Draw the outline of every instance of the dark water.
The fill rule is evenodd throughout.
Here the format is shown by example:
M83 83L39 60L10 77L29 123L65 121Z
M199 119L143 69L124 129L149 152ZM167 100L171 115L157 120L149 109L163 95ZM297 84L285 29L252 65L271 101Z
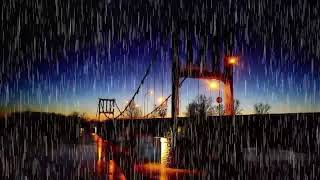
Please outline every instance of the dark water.
M199 171L176 168L171 159L173 155L171 149L170 140L166 138L160 137L143 136L136 140L135 145L125 147L120 144L116 145L111 143L94 133L89 133L83 132L78 143L72 144L62 143L55 146L56 147L37 146L30 144L18 143L12 140L16 144L2 147L0 155L1 163L1 174L3 178L24 179L90 179L94 178L111 179L130 179L134 178L145 179L183 179L186 177L192 177L202 175ZM22 150L25 146L25 151L13 153L17 144L21 144Z
M75 144L60 143L48 148L45 146L40 146L33 144L28 144L11 140L12 144L7 143L7 146L2 148L0 155L1 163L1 176L5 178L16 179L71 179L99 177L106 177L111 176L118 177L122 177L123 175L117 167L115 162L106 158L106 147L108 146L96 137L90 134L84 133L81 137L79 142ZM19 147L23 149L22 152L17 150Z
M273 178L277 179L295 177L314 177L319 174L319 165L313 154L299 153L290 150L274 149L267 149L262 152L254 147L237 150L242 157L236 159L239 161L233 161L234 154L230 154L228 158L222 157L216 157L212 151L212 156L202 153L198 146L184 143L173 148L170 137L155 137L148 135L142 135L135 137L128 142L125 139L116 143L111 143L95 133L82 132L79 141L71 144L65 143L61 143L51 147L45 145L40 146L23 142L18 143L13 139L7 142L6 146L2 146L0 155L1 163L1 176L5 178L16 179L91 179L95 178L104 179L213 179L231 179L235 177L244 177L268 179ZM222 164L220 159L229 159L229 162L224 161Z

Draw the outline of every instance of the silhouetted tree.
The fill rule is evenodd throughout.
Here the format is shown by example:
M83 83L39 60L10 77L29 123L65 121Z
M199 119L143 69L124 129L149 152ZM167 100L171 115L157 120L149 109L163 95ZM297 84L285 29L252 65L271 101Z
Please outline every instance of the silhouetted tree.
M132 118L136 118L141 117L142 113L141 109L138 106L133 100L129 105L125 113L127 117Z
M224 115L225 113L224 105L223 104L219 104L215 106L214 106L212 114L215 115ZM234 100L234 111L235 115L240 115L242 111L242 109L240 107L240 101L238 100Z
M196 115L198 111L197 108L198 108L198 104L197 103L193 101L193 103L192 101L189 105L188 103L187 110L187 116L192 117Z
M77 112L73 112L68 116L75 118L81 117L79 116L81 115Z
M235 99L234 102L234 111L235 115L239 115L242 114L242 109L240 107L240 101L237 99Z
M155 103L154 106L153 110L155 110L150 114L149 118L154 118L158 117L158 112L156 108L157 108L157 106Z
M157 111L159 116L162 118L164 118L166 116L167 112L167 102L164 103L159 107Z
M219 105L215 106L215 111L216 115L224 115L225 111L224 109L224 105L222 104L217 104Z
M210 111L213 107L212 106L212 102L213 102L211 98L209 98L204 95L201 95L195 98L187 107L187 114L189 117L193 117L200 116L198 117L203 118L207 116Z
M88 120L89 119L86 113L84 112L80 114L80 119L83 120Z
M215 116L216 114L215 107L213 106L214 107L210 107L207 112L207 115L210 116Z
M268 104L259 103L254 105L254 110L256 114L268 114L270 112L271 106Z

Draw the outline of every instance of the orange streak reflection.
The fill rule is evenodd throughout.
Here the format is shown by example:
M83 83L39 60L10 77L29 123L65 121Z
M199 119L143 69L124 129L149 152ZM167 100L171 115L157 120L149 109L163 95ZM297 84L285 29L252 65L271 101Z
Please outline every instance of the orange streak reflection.
M200 171L183 169L169 168L157 163L148 163L144 164L138 164L134 165L134 170L139 173L149 175L159 175L160 177L160 179L167 179L171 176L188 175L200 175L201 173Z
M107 147L112 145L109 144L96 134L92 132L92 136L94 141L96 145L97 154L97 158L95 166L96 166L96 171L97 175L103 175L104 173L108 173L108 179L112 180L113 179L117 179L124 180L126 179L120 168L117 166L114 160L108 160L106 159Z
M125 176L124 175L120 170L120 169L116 164L114 160L110 160L109 162L109 166L108 173L109 171L108 179L113 180L113 179L122 180L126 180Z
M105 169L107 168L107 164L105 160L105 156L104 156L106 152L105 143L104 143L102 138L97 135L93 133L92 135L96 146L96 150L97 156L96 163L95 168L96 166L96 173L100 175L101 174L103 174Z
M171 150L170 143L169 139L161 137L160 139L161 147L160 155L161 155L160 159L160 163L152 163L138 164L134 165L134 171L148 176L151 177L157 176L160 180L173 179L171 178L177 177L195 175L200 175L202 172L194 170L182 169L175 168L169 167L171 163L171 158L172 158L170 154Z

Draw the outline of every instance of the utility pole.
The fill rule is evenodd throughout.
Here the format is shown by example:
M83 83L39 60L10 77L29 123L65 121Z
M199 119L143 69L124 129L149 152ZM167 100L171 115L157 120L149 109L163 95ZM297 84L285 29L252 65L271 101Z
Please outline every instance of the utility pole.
M178 40L178 35L179 35L176 29L175 29L172 34L172 44L173 52L172 50L173 55L172 72L172 103L171 112L173 123L173 130L172 128L173 134L173 144L174 148L176 146L177 126L177 119L179 111L179 88L180 68L179 64Z

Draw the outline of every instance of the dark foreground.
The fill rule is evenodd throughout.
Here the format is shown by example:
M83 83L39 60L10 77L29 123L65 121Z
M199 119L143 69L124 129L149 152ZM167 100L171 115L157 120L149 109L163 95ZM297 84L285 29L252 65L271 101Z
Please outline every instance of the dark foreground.
M205 174L197 170L181 169L170 166L171 149L167 138L162 138L142 137L140 147L135 147L138 149L132 149L113 144L105 140L96 134L92 133L82 132L78 144L67 144L63 143L49 149L46 147L38 147L31 144L20 144L21 148L25 149L23 153L16 152L10 144L3 146L0 156L2 162L1 167L1 174L2 178L11 179L94 179L130 179L134 178L139 179L180 179L200 177ZM153 140L158 142L153 144ZM16 141L12 139L8 141Z
M241 116L231 119L227 117L218 119L199 120L179 122L177 142L176 147L171 143L172 135L170 128L170 122L157 120L145 122L142 127L141 122L135 121L117 122L120 124L89 124L83 123L76 117L65 117L52 114L22 115L7 118L1 129L0 169L1 179L240 179L316 179L320 174L319 147L320 133L318 129L319 114L285 115L269 116ZM30 121L31 116L40 120Z

